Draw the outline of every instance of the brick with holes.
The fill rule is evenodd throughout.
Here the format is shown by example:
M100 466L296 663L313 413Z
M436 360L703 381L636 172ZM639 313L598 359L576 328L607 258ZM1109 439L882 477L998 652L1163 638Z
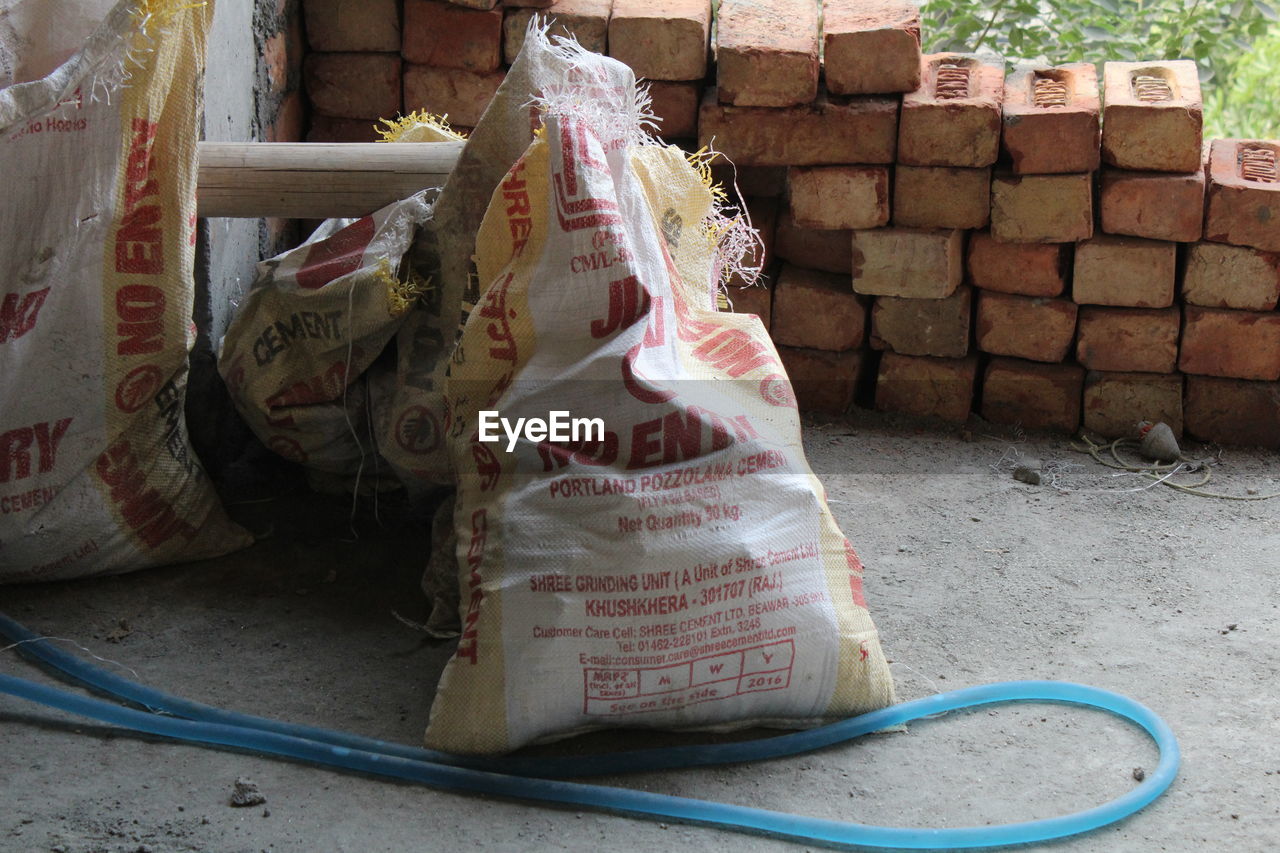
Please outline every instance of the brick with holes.
M1093 191L1091 174L1047 175L1018 175L998 170L992 180L990 233L995 240L1003 242L1062 243L1087 239L1093 235Z
M922 56L921 87L903 96L897 155L898 163L916 166L948 166L978 168L994 165L999 152L1004 71L1001 60L960 54L944 53Z
M972 408L978 364L977 356L961 358L935 358L887 352L881 357L875 389L875 407L879 410L928 417L959 423L966 421Z
M862 229L883 226L889 221L889 170L887 166L834 166L792 167L789 171L789 195L793 220L801 227L827 229Z
M1258 312L1205 308L1188 305L1184 307L1184 325L1178 366L1184 373L1242 379L1269 381L1280 380L1280 312Z
M1096 68L1090 62L1057 66L1019 64L1005 80L1002 108L1002 151L1009 160L1014 174L1043 174L1082 173L1097 170L1100 160L1100 140L1099 103Z
M1248 247L1206 242L1188 245L1182 285L1182 298L1186 303L1200 306L1258 311L1271 311L1280 299L1280 253L1266 252Z
M849 273L853 267L852 231L846 229L832 230L805 228L795 224L788 209L784 209L779 212L774 242L777 256L782 259L807 268L837 273Z
M892 216L895 225L910 227L977 229L987 226L990 214L990 190L991 168L923 167L899 165L894 169L894 186Z
M1177 245L1171 242L1101 234L1076 246L1072 292L1074 300L1081 304L1158 308L1167 307L1173 303L1176 277Z
M401 31L399 10L397 0L370 0L357 4L344 0L308 0L302 5L308 46L312 52L398 52L401 47Z
M839 353L814 349L779 346L778 353L792 385L800 411L842 415L852 405L865 365L864 350L851 350Z
M711 12L711 0L614 0L608 27L608 44L610 55L631 67L637 76L651 80L672 81L700 81L706 74Z
M1167 241L1191 242L1201 239L1204 214L1205 182L1203 170L1185 173L1145 172L1108 168L1103 169L1101 175L1100 206L1101 231L1112 234L1127 235Z
M410 65L404 71L404 111L424 110L437 114L447 115L451 123L467 127L475 127L504 78L506 72L475 72L458 69Z
M552 23L548 32L550 36L573 36L586 49L599 54L607 54L607 34L613 0L557 0L544 8L511 8L506 13L503 30L504 58L508 65L512 64L523 46L526 30L532 17L537 14Z
M440 0L405 0L403 9L404 29L401 54L408 63L465 69L477 72L490 72L498 69L502 61L502 33L503 17L501 9L481 10L466 8Z
M1186 389L1184 414L1186 431L1200 440L1220 443L1280 449L1280 383L1251 381L1190 375L1186 377Z
M949 358L962 358L969 352L972 293L971 288L961 285L948 298L924 299L883 296L876 297L871 314L871 346L876 349L887 349L900 354Z
M864 299L853 292L848 274L827 273L786 264L779 274L773 296L771 333L775 342L784 346L803 347L838 352L859 348L864 341L867 310Z
M813 102L817 94L819 75L819 32L818 5L812 0L773 0L766 4L753 0L721 0L716 17L716 51L718 96L722 102L736 106L785 107Z
M1177 307L1150 309L1085 305L1080 308L1076 350L1076 359L1087 368L1106 371L1173 373L1177 364L1181 314Z
M1174 374L1166 375L1145 373L1103 372L1090 370L1085 376L1082 401L1084 428L1108 439L1136 437L1139 422L1166 423L1175 434L1181 436L1183 429L1183 376Z
M304 63L304 81L307 94L315 113L338 118L374 119L395 115L401 110L401 60L397 54L367 53L316 53L308 54Z
M699 146L712 145L739 166L832 165L853 163L872 164L893 163L898 130L898 99L885 97L864 97L835 100L822 95L812 104L782 109L731 106L719 103L712 88L704 95L699 117Z
M962 281L964 232L959 230L935 229L911 229L894 227L853 231L853 290L863 294L929 299L940 299L951 295Z
M921 80L920 15L917 5L899 0L823 0L823 70L827 86L832 93L843 95L911 92L918 88Z
M995 423L1021 426L1026 428L1076 432L1081 420L1081 403L1084 369L1072 363L1051 364L997 356L991 360L985 369L980 412L984 418Z
M1059 362L1065 359L1075 338L1078 305L1068 299L1035 297L980 290L977 300L975 327L977 348L984 352L1044 362Z
M1102 138L1102 159L1108 164L1124 169L1147 171L1194 172L1201 166L1202 116L1201 93L1196 63L1190 59L1160 62L1106 62L1104 70L1104 104Z
M970 282L981 289L1032 296L1053 297L1063 293L1071 263L1074 243L1008 243L995 240L987 231L970 234L967 253L967 269Z
M1207 240L1247 246L1267 251L1280 252L1280 142L1232 139L1215 139L1211 144L1208 172L1208 195L1204 235Z

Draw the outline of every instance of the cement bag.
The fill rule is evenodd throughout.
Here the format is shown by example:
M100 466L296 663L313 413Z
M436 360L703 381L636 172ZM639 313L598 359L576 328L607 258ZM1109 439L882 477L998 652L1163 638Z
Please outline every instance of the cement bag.
M29 67L10 58L5 64L18 82L0 91L0 157L6 181L0 211L0 581L49 580L107 573L218 555L250 543L248 535L227 520L188 442L183 409L192 319L196 160L205 41L213 6L153 1L99 5L105 17L83 44L41 45L34 68L56 56L66 60L34 80ZM75 32L75 27L46 33L61 39ZM39 35L14 39L5 42L24 46ZM82 16L95 5L78 4Z
M716 292L725 259L742 256L710 190L679 150L654 143L640 129L644 117L631 73L622 65L534 31L524 49L558 56L571 67L559 89L542 93L545 127L495 190L475 244L482 298L466 323L448 377L450 451L459 480L455 515L463 632L440 681L425 740L433 748L465 753L494 753L601 727L723 728L756 725L801 726L882 707L893 702L893 684L862 594L862 565L832 518L821 487L804 460L797 410L777 354L757 317L716 311ZM495 417L545 421L516 440L483 441ZM554 412L599 423L574 436L549 433L547 422Z
M377 467L368 386L362 375L378 359L417 299L430 288L429 281L403 260L417 230L431 217L428 189L347 224L331 220L303 245L259 264L256 280L237 311L220 346L219 368L239 413L263 443L274 451L314 471L344 476L373 470Z

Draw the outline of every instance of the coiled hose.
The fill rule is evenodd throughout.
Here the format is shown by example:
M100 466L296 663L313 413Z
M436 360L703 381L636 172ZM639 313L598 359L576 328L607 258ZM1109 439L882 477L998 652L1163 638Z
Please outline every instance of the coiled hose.
M1179 748L1169 725L1146 707L1120 694L1070 682L1018 681L973 687L923 698L814 729L746 742L635 751L580 758L482 758L445 754L332 731L240 714L172 696L107 672L61 650L0 613L0 633L28 657L84 685L148 709L141 711L0 673L0 692L123 728L186 741L239 748L450 789L523 800L539 801L773 835L802 842L912 849L976 848L1036 842L1086 832L1125 818L1152 802L1171 785L1179 765ZM920 718L959 709L1015 701L1040 701L1073 704L1108 711L1138 725L1154 740L1160 752L1159 766L1134 789L1103 805L1061 817L1003 825L940 829L873 826L551 778L736 763L807 752Z

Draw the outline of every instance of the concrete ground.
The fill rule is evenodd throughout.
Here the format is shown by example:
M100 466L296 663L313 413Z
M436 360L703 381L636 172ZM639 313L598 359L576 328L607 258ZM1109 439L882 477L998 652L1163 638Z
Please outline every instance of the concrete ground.
M852 422L810 426L806 433L811 463L826 484L835 514L867 564L866 591L903 699L991 681L1030 678L1075 680L1127 693L1162 714L1180 738L1184 760L1172 790L1140 815L1093 835L1025 849L1073 851L1264 851L1280 843L1280 499L1250 503L1196 498L1100 468L1055 437L1014 437L980 425L962 433L861 412ZM436 679L450 651L395 618L424 619L416 578L428 550L424 525L406 525L393 504L364 508L352 526L346 502L293 493L232 507L251 528L271 534L250 550L223 559L101 580L0 589L1 608L39 632L71 640L167 691L235 709L416 744L423 731ZM265 758L135 737L0 696L0 749L5 805L0 811L0 851L115 851L706 850L799 851L805 845L696 827L475 798ZM1010 705L913 724L907 733L879 735L820 753L762 764L606 779L609 784L869 823L957 827L1051 816L1099 804L1135 786L1134 769L1155 767L1155 748L1136 730L1103 714L1048 705ZM1239 494L1280 490L1280 456L1232 449L1222 453L1213 486ZM584 737L559 748L577 750L698 741L706 736L630 735ZM1025 485L1010 476L1018 455L1046 462L1058 487ZM250 809L229 806L234 781L243 775L257 781L267 803ZM0 672L34 673L11 651L0 654Z

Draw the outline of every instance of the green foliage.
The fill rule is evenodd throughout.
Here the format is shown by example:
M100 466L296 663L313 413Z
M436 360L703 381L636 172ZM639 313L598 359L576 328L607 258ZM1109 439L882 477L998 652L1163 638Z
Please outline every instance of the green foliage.
M1275 31L1255 42L1252 50L1240 58L1226 84L1208 89L1205 94L1205 132L1207 136L1280 139L1280 26Z
M923 31L928 51L993 51L1012 61L1020 59L1057 63L1087 61L1101 63L1110 60L1140 61L1188 58L1196 60L1205 92L1207 125L1216 133L1253 136L1276 135L1275 86L1268 77L1280 73L1280 37L1274 32L1279 0L1008 0L980 4L967 0L924 0ZM1267 50L1251 51L1254 41L1263 37Z

